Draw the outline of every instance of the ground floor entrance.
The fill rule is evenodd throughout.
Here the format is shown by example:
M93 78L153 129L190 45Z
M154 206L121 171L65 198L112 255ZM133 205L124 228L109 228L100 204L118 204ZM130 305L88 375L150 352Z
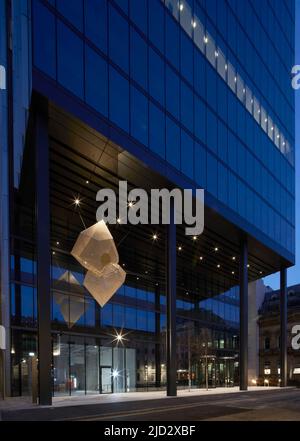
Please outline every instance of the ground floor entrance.
M178 386L184 389L188 386L190 388L199 388L210 389L220 387L232 387L238 384L238 366L239 366L237 357L232 356L230 357L221 357L214 355L201 356L198 362L193 363L189 375L189 370L183 370L179 369L177 372L177 376Z
M16 214L11 240L10 277L10 355L7 360L8 385L13 395L27 395L32 389L32 360L38 359L40 404L51 404L52 396L95 395L152 390L166 390L169 396L175 396L177 389L229 387L239 383L243 390L247 389L248 305L248 283L274 271L278 257L261 247L257 255L257 243L223 218L211 207L205 206L206 225L202 235L190 237L185 234L185 225L177 225L173 215L169 225L133 224L123 222L121 217L107 228L115 247L119 274L126 273L126 279L105 303L99 300L96 285L91 286L87 270L91 267L99 277L97 283L102 283L102 250L99 225L94 219L99 207L96 197L100 188L111 190L120 201L119 181L127 181L130 188L142 188L148 196L153 188L173 190L175 184L108 138L80 122L52 104L46 102L48 115L38 106L31 118L30 131L24 152L20 185L14 192L12 203ZM79 239L83 248L78 255L72 252ZM33 158L43 165L36 168L32 177ZM282 271L282 288L287 285ZM131 200L127 207L129 212L133 205ZM164 211L159 207L159 216Z

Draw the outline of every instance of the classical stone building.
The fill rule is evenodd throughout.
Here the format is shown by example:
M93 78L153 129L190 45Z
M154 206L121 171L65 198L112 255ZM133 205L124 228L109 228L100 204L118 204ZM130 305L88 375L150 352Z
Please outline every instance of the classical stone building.
M276 385L279 383L280 373L280 330L279 291L270 291L265 294L264 301L259 311L259 317L258 321L259 327L259 383L264 382L265 384ZM292 348L292 339L294 336L292 329L295 325L300 324L300 285L295 285L288 288L288 325L287 329L288 365L288 384L300 384L300 350L296 350Z

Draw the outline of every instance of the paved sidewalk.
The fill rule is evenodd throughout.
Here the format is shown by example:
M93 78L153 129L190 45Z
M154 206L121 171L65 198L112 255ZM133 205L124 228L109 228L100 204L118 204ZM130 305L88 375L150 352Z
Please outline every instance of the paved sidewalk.
M104 404L105 403L109 404L125 402L164 399L168 399L165 391L150 391L148 392L132 392L126 393L104 394L83 395L67 396L53 397L53 404L50 408L56 408L72 406L78 406ZM31 397L12 397L5 400L0 400L0 411L12 411L28 409L37 409L42 407L32 403ZM210 396L224 394L234 394L240 392L238 387L228 387L230 388L200 389L191 389L177 390L178 397ZM251 386L248 391L249 393L258 391L277 390L277 387L259 387ZM47 408L49 406L43 406L43 408Z
M146 392L136 392L95 395L91 395L60 397L53 397L53 406L57 407L89 404L112 403L117 403L125 401L154 400L153 399L167 399L165 391L150 391ZM239 387L231 387L227 388L216 388L207 390L205 389L178 390L177 393L178 397L203 396L238 393L240 392ZM248 392L255 391L277 390L279 387L249 387Z

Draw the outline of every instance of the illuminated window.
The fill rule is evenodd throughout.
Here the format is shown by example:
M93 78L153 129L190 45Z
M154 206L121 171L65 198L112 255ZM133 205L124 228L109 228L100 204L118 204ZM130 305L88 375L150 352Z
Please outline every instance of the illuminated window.
M180 23L183 28L189 36L192 36L193 30L194 29L192 25L193 22L194 24L194 20L192 16L192 12L190 7L188 3L186 2L180 1L180 7L181 5L179 16L180 14Z
M217 57L217 69L220 76L226 81L227 73L227 68L226 59L223 53L218 48Z
M227 82L227 83L234 93L236 92L236 87L237 79L235 70L233 66L229 63L228 64Z
M260 118L261 114L260 105L257 99L255 97L253 100L253 115L258 124L260 124Z
M264 131L267 132L267 126L268 120L266 112L264 108L262 106L261 109L261 126Z
M274 124L271 118L269 116L268 118L268 135L269 137L273 142L274 138Z
M216 51L216 47L214 42L211 36L207 33L206 36L206 56L208 60L213 67L216 67L216 57L215 53Z
M280 146L280 136L278 127L275 124L274 129L274 140L275 144L277 147L278 149Z
M246 107L248 111L252 114L253 110L253 97L252 92L246 85Z
M204 38L205 36L204 29L201 23L198 20L197 25L194 29L194 42L196 45L200 50L203 54L205 51L205 45Z
M271 373L271 366L270 362L265 362L264 367L264 375L270 375Z
M244 82L240 76L240 75L237 74L237 95L239 99L242 103L245 103L245 86Z

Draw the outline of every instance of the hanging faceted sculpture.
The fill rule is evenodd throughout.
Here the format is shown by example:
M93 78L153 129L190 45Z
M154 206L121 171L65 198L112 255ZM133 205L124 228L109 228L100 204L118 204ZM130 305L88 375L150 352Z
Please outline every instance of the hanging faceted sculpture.
M125 272L118 264L112 263L105 266L100 276L88 270L83 283L85 287L91 294L100 305L102 307L108 302L115 293L122 285L125 282L126 274Z
M88 270L83 283L84 287L88 290L97 302L103 307L124 282L126 277L126 273L118 264L119 260L119 256L112 236L104 221L101 221L86 229L80 233L74 246L71 252L72 256L76 258L80 264Z
M59 307L62 315L69 328L71 328L81 317L85 311L85 304L83 295L72 295L66 294L59 292L54 292L53 297L56 303ZM68 286L68 291L71 284L71 289L73 292L81 289L80 283L70 271L66 271L57 281L55 285L56 289L66 289L66 286Z
M103 270L107 264L118 263L119 259L118 253L112 236L104 221L101 221L86 229L80 233L74 246L70 254L84 267L89 271L91 271L95 274L100 276Z
M76 278L71 271L66 271L54 282L54 286L56 290L57 289L61 291L68 291L72 288L72 291L83 291L79 282Z
M63 317L69 328L71 328L81 317L85 311L85 306L84 297L63 295L63 300L60 293L54 293L54 298L56 302L60 307L60 311Z

